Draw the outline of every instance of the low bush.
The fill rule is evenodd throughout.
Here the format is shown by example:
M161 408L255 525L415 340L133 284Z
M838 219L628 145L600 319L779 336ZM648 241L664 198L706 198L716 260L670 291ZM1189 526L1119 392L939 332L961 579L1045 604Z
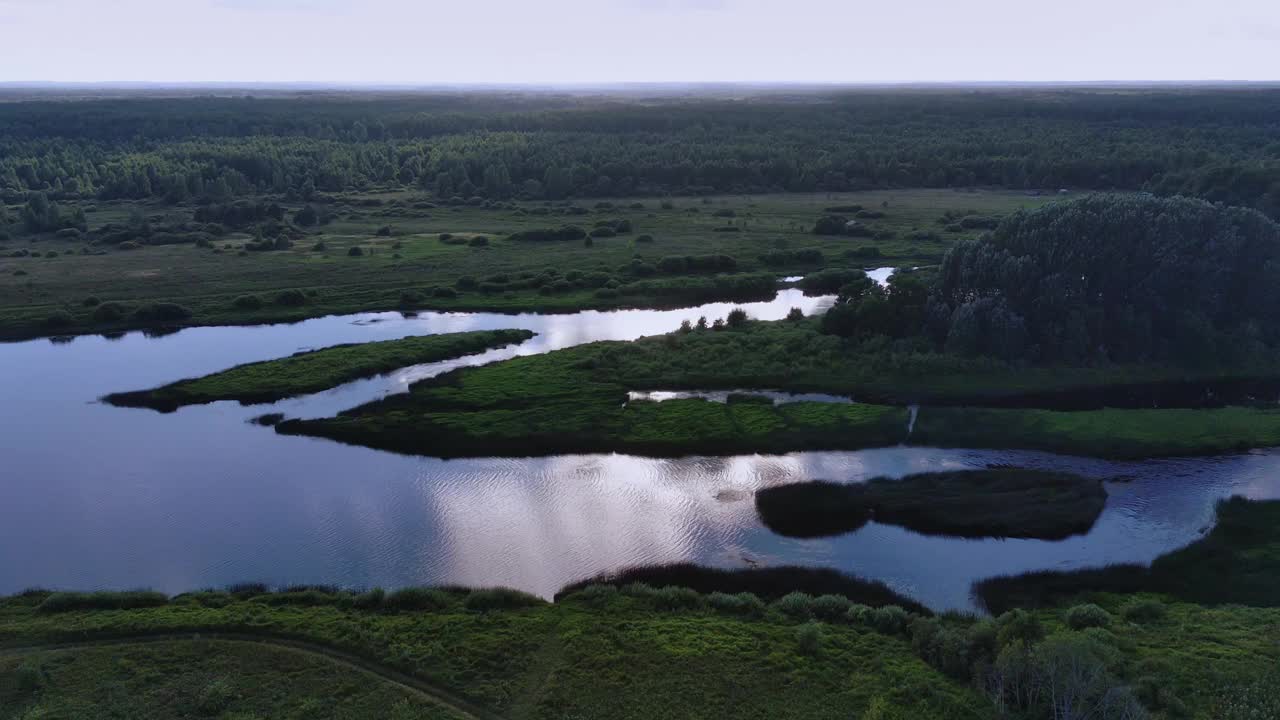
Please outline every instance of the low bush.
M138 308L133 315L140 321L156 321L165 322L186 320L192 316L192 311L184 306L173 303L154 303Z
M815 656L820 653L823 636L822 631L822 627L817 623L811 622L803 625L796 631L797 644L800 653L804 655Z
M99 323L107 323L118 322L124 319L126 314L126 309L122 304L114 302L107 302L96 307L92 316L94 322Z
M485 612L486 611L516 609L539 605L545 603L542 599L528 593L508 588L492 588L486 589L474 590L467 595L464 604L468 610Z
M1151 598L1140 598L1129 602L1121 608L1121 616L1130 622L1142 624L1160 621L1167 615L1167 608L1162 602Z
M44 321L45 327L56 329L69 327L75 323L75 319L70 313L64 310L57 310L48 315Z
M359 257L364 255L363 249L359 246L354 246L348 249L347 254L350 257Z
M714 592L706 596L706 602L713 609L724 613L754 617L759 617L763 615L767 606L759 597L751 593L736 593L732 594L720 592Z
M235 309L242 310L256 310L262 308L264 303L260 297L256 295L242 295L235 298L232 304Z
M37 608L38 613L55 613L85 610L122 610L155 607L166 605L169 601L168 597L162 593L150 591L100 592L56 592L48 596Z
M433 588L423 588L411 587L397 590L385 596L382 604L383 608L389 611L432 611L439 610L452 606L456 599L448 592Z
M1107 627L1111 622L1111 614L1096 604L1088 603L1071 607L1067 610L1064 618L1068 626L1076 630L1095 627Z
M814 600L813 596L800 592L791 592L773 603L773 607L787 617L796 620L813 618L813 606Z
M294 289L290 289L278 293L275 299L275 304L285 306L299 306L303 305L307 302L305 294L300 290Z

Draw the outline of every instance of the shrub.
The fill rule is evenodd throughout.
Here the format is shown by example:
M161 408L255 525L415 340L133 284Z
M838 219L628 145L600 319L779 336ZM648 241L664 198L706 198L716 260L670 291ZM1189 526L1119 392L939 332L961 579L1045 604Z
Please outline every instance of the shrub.
M393 230L391 226L386 225L379 228L376 232L377 236L382 237L388 237L392 235Z
M327 246L324 241L320 241L313 244L312 250L316 252L322 252L327 250Z
M81 231L75 228L65 228L55 232L55 237L62 240L75 241L80 239L82 235Z
M836 235L843 234L848 221L846 217L838 215L829 215L821 218L815 223L813 233L819 235Z
M359 246L354 246L348 249L347 255L350 257L361 257L364 253L363 249Z
M749 319L745 310L741 308L734 308L727 314L726 323L730 328L739 328L745 326Z
M225 679L218 678L208 683L200 690L195 701L195 708L200 715L209 716L218 716L235 700L235 693Z
M648 234L643 234L636 237L635 240L638 243L650 243L654 242L653 236Z
M439 589L410 587L397 590L384 597L383 607L390 611L433 611L446 608L454 604L454 598L448 593Z
M241 295L234 299L232 304L234 308L241 310L255 310L259 309L263 306L263 302L259 296L255 295Z
M437 287L432 290L432 296L437 298L448 299L456 298L458 294L455 289L447 287Z
M455 283L455 287L460 290L475 290L478 286L478 282L474 276L461 276Z
M852 603L846 612L845 621L858 625L869 626L873 625L875 609L864 604L856 603Z
M484 247L488 245L488 238L484 236L477 236L470 239L468 245L472 247Z
M812 613L817 619L834 622L844 619L852 605L850 599L839 595L829 594L817 597L811 602Z
M154 303L137 309L134 314L135 318L145 321L178 321L187 319L192 316L192 311L184 306L173 303Z
M785 318L791 322L801 322L805 317L803 310L797 307L792 307Z
M717 210L713 214L714 217L720 217L731 218L736 217L736 210L726 208Z
M82 305L86 307L94 307L100 304L100 299L95 296L89 296L82 301Z
M74 317L68 312L64 310L56 310L45 318L45 325L50 328L63 328L71 326L75 323Z
M55 613L85 610L122 610L163 606L168 603L168 598L163 593L147 591L110 592L101 591L97 592L59 592L49 595L37 608L38 612Z
M655 606L663 610L697 609L703 606L704 602L703 597L697 592L689 588L674 586L669 586L655 591L652 597Z
M1096 604L1088 603L1071 607L1066 613L1065 620L1068 626L1076 630L1095 627L1107 627L1111 621L1111 614Z
M608 238L617 236L617 232L613 227L605 226L595 228L591 231L590 236L592 238Z
M1121 615L1128 621L1141 624L1162 620L1167 614L1167 607L1158 600L1147 598L1145 599L1136 599L1129 602L1121 609Z
M822 635L822 630L820 624L813 622L809 622L797 629L796 634L798 649L801 654L811 656L818 655L821 649Z
M594 293L594 297L601 299L613 299L619 297L619 293L617 289L611 288L599 288Z
M414 307L418 305L422 302L423 298L422 294L413 290L405 290L400 293L399 302L399 307Z
M15 672L16 686L20 693L34 694L46 685L48 679L43 667L39 664L38 660L29 658L21 663Z
M873 627L884 634L902 634L906 629L911 618L910 614L901 607L894 605L888 605L875 610L871 618Z
M543 604L543 600L531 594L508 588L494 588L488 589L475 590L468 594L464 603L467 610L478 611L507 610L534 606Z
M138 250L141 246L140 244L134 241L125 241L119 243L116 247L120 250Z
M792 619L807 619L813 617L813 597L805 593L793 592L784 596L773 604L776 609L784 615Z
M996 619L996 641L998 646L1003 648L1013 644L1028 647L1038 642L1045 637L1044 629L1035 615L1022 609L1015 609L1004 613Z
M589 585L574 593L572 597L577 600L592 607L602 607L619 594L616 587L609 585L594 584Z
M278 293L275 299L275 304L285 306L299 306L303 305L307 302L305 294L301 291L296 289L290 289Z
M755 594L745 592L732 594L720 592L713 592L706 597L706 601L709 606L717 611L731 614L758 617L764 614L767 605Z
M126 312L126 308L119 303L113 302L108 302L100 305L96 308L92 316L94 322L99 323L105 323L118 322L124 319Z

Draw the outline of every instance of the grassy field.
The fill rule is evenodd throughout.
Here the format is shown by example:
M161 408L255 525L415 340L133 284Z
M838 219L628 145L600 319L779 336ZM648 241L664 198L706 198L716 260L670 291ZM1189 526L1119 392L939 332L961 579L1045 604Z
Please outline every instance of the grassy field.
M1029 409L927 408L921 410L911 439L913 443L952 447L1020 448L1117 459L1137 459L1162 456L1219 454L1280 445L1280 408L1226 407L1211 409L1163 409L1159 410L1113 409L1067 412Z
M902 526L921 533L973 537L1013 537L1059 539L1090 530L1106 503L1106 491L1098 480L1061 473L1015 469L996 469L911 475L900 479L879 478L863 483L836 483L816 481L767 488L756 492L755 503L762 522L773 531L792 537L817 537L852 532L871 520Z
M332 660L259 643L210 640L178 640L7 655L0 651L0 718L185 718L328 718L410 720L458 720L469 717L422 696Z
M801 625L778 610L762 618L715 610L696 594L694 605L674 613L657 594L589 594L557 603L513 607L477 602L478 593L417 592L418 602L402 602L409 610L392 609L393 593L380 608L355 608L352 601L315 591L253 598L207 593L178 599L164 606L126 610L40 611L41 596L29 595L0 602L0 655L6 647L174 632L240 632L266 640L283 636L352 653L390 672L402 672L456 694L497 717L545 719L583 717L917 718L993 717L989 705L974 691L946 677L915 656L908 641L861 626L834 623L821 629L818 644L802 638ZM64 652L75 668L60 669L53 654L30 652L0 661L0 686L5 708L46 708L78 707L127 682L131 697L121 703L145 716L197 702L210 684L222 682L218 696L236 698L225 709L274 717L273 710L309 706L315 711L298 717L356 717L357 702L390 711L407 700L365 681L359 694L336 692L361 679L351 674L317 693L326 669L285 665L296 672L259 675L256 670L274 656L264 651L260 660L236 669L221 650L186 669L171 668L175 657L194 652L170 644L151 661L138 652L130 681L118 679L130 666L102 660L103 650ZM33 684L30 666L52 668ZM352 712L340 712L331 703L349 699Z
M138 309L165 302L183 306L191 315L166 320L173 325L226 324L294 320L326 314L404 308L570 311L585 308L684 304L732 295L703 276L662 274L648 279L624 271L637 257L652 266L665 256L726 255L736 258L736 273L797 274L822 268L935 264L950 244L977 231L949 232L937 221L948 210L996 216L1046 201L1016 193L921 190L807 195L728 196L668 199L616 199L607 208L583 201L583 215L534 215L549 209L540 203L419 208L427 198L403 193L339 196L336 220L279 251L243 251L251 236L242 233L216 238L211 249L187 244L145 245L133 250L102 248L46 236L9 241L0 253L0 339L145 326L151 321L133 317ZM817 236L811 230L826 208L852 203L874 208L886 216L865 223L881 237ZM108 223L126 223L136 206L157 226L188 221L196 208L103 202L87 212L90 230ZM632 232L592 241L508 241L512 232L574 224L590 231L598 221L630 220ZM521 273L539 274L550 267L562 278L572 272L610 274L621 286L613 293L573 281L546 294L517 282ZM820 249L822 260L763 262L766 252ZM122 305L121 317L94 316L96 307L84 305L90 298ZM302 303L277 302L284 290L302 290ZM464 276L477 280L476 289L457 288ZM243 296L256 296L261 303L235 303ZM505 274L509 282L481 284ZM482 235L488 244L477 246L469 241ZM301 206L282 202L290 215ZM361 247L362 256L349 256L352 247ZM449 243L439 239L442 232L454 237Z
M225 400L236 400L245 404L266 403L288 397L317 392L354 380L413 365L442 361L522 342L535 335L527 330L495 330L434 335L368 343L343 345L298 353L285 358L242 365L200 378L184 380L151 390L111 394L104 399L109 403L129 407L148 407L163 411L171 411L183 406Z

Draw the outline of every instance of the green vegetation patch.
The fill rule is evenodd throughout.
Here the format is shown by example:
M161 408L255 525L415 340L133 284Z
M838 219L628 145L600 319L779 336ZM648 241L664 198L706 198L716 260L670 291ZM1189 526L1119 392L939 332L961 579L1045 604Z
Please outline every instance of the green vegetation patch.
M756 508L764 524L774 531L791 537L817 537L853 531L870 521L900 525L917 532L968 537L1006 537L1058 539L1089 531L1105 506L1106 494L1101 481L1064 473L1016 469L993 469L956 472L916 474L900 479L879 478L863 483L806 482L763 489L756 493Z
M460 720L469 717L411 691L322 656L251 642L185 640L50 651L6 657L0 649L0 718L244 718L341 718L352 720Z
M613 451L662 456L882 446L901 442L906 432L907 410L888 406L802 402L778 405L755 403L716 403L699 399L627 402L627 391L685 385L694 379L666 370L665 356L687 354L682 363L699 362L708 348L700 336L740 336L739 353L749 353L750 322L745 327L690 331L632 343L604 342L457 371L416 384L408 394L395 396L344 412L332 419L281 422L276 429L285 434L305 434L402 452L439 456L520 455ZM742 375L717 377L713 386L733 385ZM710 365L696 379L713 377Z
M316 592L329 602L305 606L277 600L277 594L249 596L220 592L194 593L153 609L37 613L33 596L0 601L0 717L23 717L29 707L71 708L122 685L129 697L112 698L131 717L192 717L176 703L197 701L206 686L221 679L223 685L207 693L221 703L208 716L237 717L233 712L280 718L302 703L311 710L296 717L362 717L380 707L387 712L401 702L393 691L349 669L343 677L324 668L282 660L270 644L282 638L330 648L356 656L386 672L399 672L432 684L498 716L533 718L597 717L646 719L660 717L850 718L873 712L891 718L994 717L990 706L975 690L942 674L915 655L908 638L835 617L812 638L802 637L792 603L758 604L765 614L753 617L714 604L692 592L580 594L565 602L473 607L474 593L432 590L433 603L411 611L359 606L366 594ZM228 633L246 634L263 641L259 657L237 672L228 658L241 655L209 641L149 645L156 653L76 649L59 654L80 668L53 668L47 652L4 649L169 633ZM886 627L902 628L910 615L900 608L884 609ZM170 666L185 656L191 659L188 670ZM39 676L20 667L52 668Z
M911 440L917 444L959 447L1023 448L1097 457L1128 459L1162 456L1218 454L1255 448L1280 445L1280 409L1235 406L1203 409L1107 409L1069 412L1030 409L946 408L925 408L921 410Z
M301 352L285 358L247 364L195 379L182 380L153 390L112 394L103 399L115 405L171 411L183 406L225 400L237 400L245 404L266 403L293 396L318 392L344 383L413 365L447 360L525 341L535 334L526 330L492 330L413 337L369 343L340 345L313 351Z

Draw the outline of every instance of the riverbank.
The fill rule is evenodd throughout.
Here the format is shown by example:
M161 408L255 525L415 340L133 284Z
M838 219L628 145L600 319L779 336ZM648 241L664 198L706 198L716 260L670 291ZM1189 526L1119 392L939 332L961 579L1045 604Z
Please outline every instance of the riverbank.
M841 193L841 201L888 208L865 226L880 237L818 236L811 230L833 200L826 194L614 199L594 207L516 203L441 207L412 192L353 193L332 199L332 222L322 227L284 226L282 246L262 248L252 235L253 227L222 226L223 235L208 237L203 224L179 223L185 229L162 233L167 243L118 246L91 242L99 225L127 226L133 210L150 214L162 208L170 218L190 217L202 208L126 202L99 203L86 211L89 232L78 242L36 235L0 252L0 340L154 328L290 322L332 314L400 310L566 313L587 309L668 308L716 300L743 301L766 298L780 277L831 268L934 264L956 240L975 236L981 229L921 232L949 213L970 211L993 217L1048 201L1018 193L904 190L892 192ZM585 232L625 220L631 230L591 239L530 241L510 237L571 224ZM714 274L661 261L688 257L719 257ZM278 204L291 215L303 206L274 196L257 202ZM163 317L147 317L156 305L175 308Z
M1047 571L986 580L975 585L975 594L990 611L998 612L1017 607L1050 607L1077 599L1092 599L1099 594L1156 593L1183 601L1207 605L1239 604L1260 607L1280 607L1280 501L1260 502L1235 498L1221 502L1217 510L1217 523L1206 536L1182 549L1158 558L1148 567L1127 565L1065 573Z
M534 337L534 333L526 330L495 330L420 336L378 342L342 345L298 353L285 358L241 365L210 375L180 381L150 390L115 393L102 398L108 403L123 407L144 407L170 413L182 406L234 399L246 405L272 402L285 398L322 391L344 383L414 365L454 359L522 342Z
M1088 532L1102 512L1108 495L1099 480L1062 473L1017 469L982 470L911 475L900 479L876 478L863 483L839 483L815 481L766 488L755 492L755 506L763 524L774 532L791 537L819 537L853 532L868 522L898 525L918 533L964 537L1006 537L1054 540Z
M1012 368L987 360L921 353L869 352L822 333L811 319L757 322L739 319L720 328L694 328L628 343L602 342L455 371L415 384L409 393L381 399L325 419L287 420L276 427L281 434L314 436L403 453L441 457L550 455L568 453L613 452L658 456L782 453L803 450L855 450L903 443L956 447L1021 448L1111 458L1215 454L1280 444L1280 411L1263 406L1153 409L1046 410L1029 408L923 407L913 425L906 407L864 402L862 382L891 365L890 375L872 380L881 393L896 382L894 396L939 399L953 405L1020 390L1067 392L1088 387L1103 397L1110 386L1127 395L1131 381L1147 368ZM699 399L628 402L628 392L650 390L736 390L746 388L850 394L861 403L717 403ZM1177 379L1178 387L1203 383L1190 399L1213 397L1218 379L1241 376L1225 370L1205 370L1198 381Z

